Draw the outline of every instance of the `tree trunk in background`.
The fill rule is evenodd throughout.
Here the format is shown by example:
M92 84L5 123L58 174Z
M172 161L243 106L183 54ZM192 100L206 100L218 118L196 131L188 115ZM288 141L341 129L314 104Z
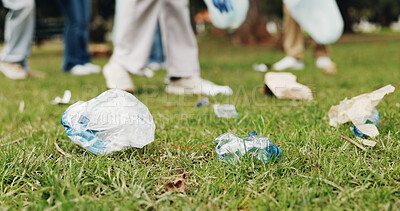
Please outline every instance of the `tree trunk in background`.
M249 0L250 4L249 10L247 16L247 18L243 24L231 35L231 39L234 44L254 44L261 43L274 42L271 35L266 29L267 18L262 14L259 8L261 8L260 4L260 0Z
M353 32L352 27L352 20L351 22L350 17L348 11L349 5L349 1L347 0L337 0L337 3L342 16L344 21L344 32L350 33Z

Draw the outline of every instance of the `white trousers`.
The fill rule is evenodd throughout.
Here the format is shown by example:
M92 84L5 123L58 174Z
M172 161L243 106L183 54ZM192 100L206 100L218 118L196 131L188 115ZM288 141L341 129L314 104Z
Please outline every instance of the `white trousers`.
M189 5L188 0L122 0L117 3L123 3L124 6L119 5L119 17L118 29L115 35L114 52L111 60L120 64L130 72L134 74L139 74L146 65L149 57L158 19L160 20L163 42L164 51L166 58L166 66L169 77L191 77L200 75L200 67L198 59L198 48L196 39L190 23Z
M34 34L35 22L35 0L2 0L3 6L9 10L6 16L5 22L4 39L4 46L1 53L1 60L4 62L17 62L22 64L27 69L27 62L26 60L30 53L31 49L32 42Z

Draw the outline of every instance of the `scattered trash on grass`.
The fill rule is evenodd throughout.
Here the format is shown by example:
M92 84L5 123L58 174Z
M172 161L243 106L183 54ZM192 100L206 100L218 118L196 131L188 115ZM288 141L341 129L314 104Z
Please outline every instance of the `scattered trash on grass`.
M349 100L347 98L341 101L339 105L333 106L330 109L328 113L330 125L336 127L340 124L343 124L351 121L353 125L350 129L354 132L357 137L363 137L367 136L372 137L379 135L379 132L377 128L380 122L380 116L379 111L375 108L385 95L394 92L395 88L390 85L388 85L370 93L360 95L353 98Z
M64 95L61 99L60 97L56 97L51 103L55 105L56 104L69 104L71 97L71 92L70 90L66 90L64 93Z
M19 105L19 113L22 113L24 110L25 105L24 101L21 101Z
M208 106L210 103L208 98L204 98L200 100L196 105L196 107Z
M265 80L264 82L266 87L266 92L271 94L275 96L279 99L283 99L304 100L313 100L312 91L306 86L296 82L296 76L291 73L281 72L283 73L269 72L265 76Z
M355 125L359 125L363 124L372 113L374 108L383 98L387 94L394 92L395 88L391 85L387 85L387 86L370 93L360 95L353 98L349 100L347 98L341 101L339 105L333 106L330 109L328 113L330 119L329 124L336 127L340 124L343 124L350 121Z
M269 65L265 64L253 64L253 69L254 71L263 72L267 72L269 68Z
M266 162L271 158L274 157L280 158L282 152L281 148L275 146L271 140L267 137L257 136L257 132L253 131L255 132L250 133L248 137L243 138L236 135L230 132L221 135L214 140L217 144L216 151L219 157L224 160L229 162L233 162L238 160L247 153L248 153L256 157L260 160Z
M66 134L72 141L95 154L107 154L127 148L132 147L140 148L154 141L155 126L152 115L146 106L135 97L127 92L119 90L113 89L107 91L96 97L86 102L80 101L70 106L64 113L61 120L62 125L64 125Z
M173 182L169 182L165 184L165 189L166 187L167 191L178 192L184 193L189 191L187 184L186 185L185 180L187 180L189 176L188 177L187 173L183 173L176 176Z
M346 135L342 134L341 133L341 138L342 138L354 145L360 149L366 152L367 152L366 148L365 148L359 144L348 137Z
M222 118L238 118L239 116L234 105L228 104L214 104L214 111L217 117Z

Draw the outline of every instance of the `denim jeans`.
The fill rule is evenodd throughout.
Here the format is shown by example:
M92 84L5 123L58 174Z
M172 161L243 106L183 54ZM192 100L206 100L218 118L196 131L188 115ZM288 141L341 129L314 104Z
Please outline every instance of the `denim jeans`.
M151 52L150 54L148 63L158 63L160 64L165 62L165 58L164 56L162 38L161 31L159 23L158 22L152 46Z
M71 70L75 65L81 65L90 62L90 56L88 51L89 33L89 27L91 12L91 0L58 0L61 8L65 16L64 39L64 54L63 69L67 71Z
M12 62L21 63L27 70L27 60L26 60L30 53L34 33L35 21L35 0L2 0L3 5L9 10L6 17L5 21L4 42L4 46L1 53L1 60L4 62Z

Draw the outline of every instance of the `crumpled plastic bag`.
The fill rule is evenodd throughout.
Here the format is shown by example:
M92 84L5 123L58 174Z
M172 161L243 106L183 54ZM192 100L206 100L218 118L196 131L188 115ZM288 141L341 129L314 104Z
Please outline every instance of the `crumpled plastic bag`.
M221 13L214 5L211 0L204 0L207 6L210 13L211 19L212 22L215 27L222 29L228 29L233 30L239 28L246 19L249 7L249 0L231 0L232 2L233 10L228 11L230 12L225 12Z
M264 82L267 87L272 93L275 96L279 99L283 99L306 100L313 100L312 91L308 87L297 82L296 81L296 76L291 73L283 72L279 73L275 72L268 72L265 76L265 82Z
M105 92L98 96L86 102L80 101L72 105L66 110L62 116L61 122L65 129L67 136L75 143L95 154L107 154L127 148L132 147L140 148L154 141L155 125L151 114L147 107L131 94L124 91L113 89Z
M350 121L356 126L364 124L369 116L372 114L374 107L378 105L378 103L382 100L384 96L390 93L394 92L395 88L391 85L386 86L381 88L377 90L370 93L360 95L353 98L349 100L347 98L341 101L339 105L333 106L330 109L328 113L329 119L329 125L336 127L340 124L343 124Z
M344 26L344 22L336 2L335 0L283 0L286 5L288 9L290 14L296 21L317 43L322 44L330 44L335 42L339 39L343 32Z

